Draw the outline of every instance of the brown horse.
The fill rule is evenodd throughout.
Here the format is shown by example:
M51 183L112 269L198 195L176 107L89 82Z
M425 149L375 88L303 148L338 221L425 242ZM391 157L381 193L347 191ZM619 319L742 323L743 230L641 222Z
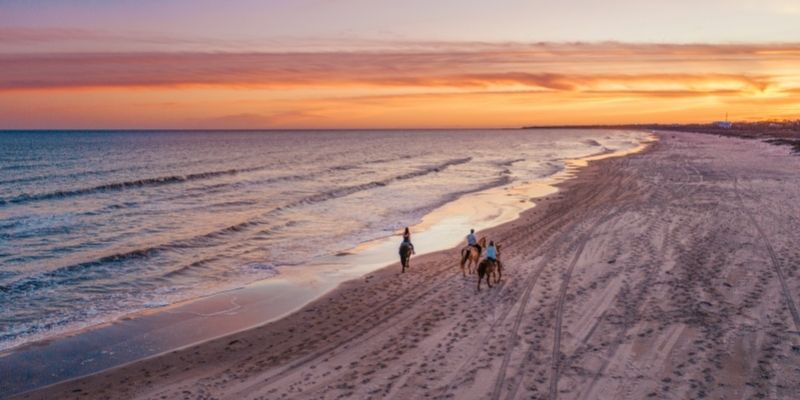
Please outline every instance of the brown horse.
M404 273L406 269L410 267L410 257L413 251L413 250L410 244L406 242L400 244L399 252L402 269L401 273Z
M480 290L480 284L484 277L486 277L486 282L490 289L492 287L491 278L493 275L495 278L495 284L499 283L502 276L502 270L503 266L500 260L500 253L501 247L498 243L496 246L497 254L497 261L492 261L488 259L483 259L478 265L477 270L479 279L478 281L477 290Z
M473 266L477 266L481 255L481 251L474 246L468 245L461 249L461 259L460 266L463 274L466 278L467 272L468 270L469 274L474 274ZM486 249L486 238L482 236L478 242L481 249ZM465 270L465 264L467 267Z

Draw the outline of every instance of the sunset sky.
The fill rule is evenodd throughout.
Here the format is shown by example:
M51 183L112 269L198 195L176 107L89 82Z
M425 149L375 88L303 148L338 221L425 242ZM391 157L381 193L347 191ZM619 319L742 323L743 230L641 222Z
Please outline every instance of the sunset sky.
M676 0L664 2L634 0L492 1L441 1L313 0L260 1L150 0L126 1L74 0L0 1L0 129L55 128L355 128L508 127L537 124L704 122L723 118L727 111L734 121L800 117L800 3L796 0Z

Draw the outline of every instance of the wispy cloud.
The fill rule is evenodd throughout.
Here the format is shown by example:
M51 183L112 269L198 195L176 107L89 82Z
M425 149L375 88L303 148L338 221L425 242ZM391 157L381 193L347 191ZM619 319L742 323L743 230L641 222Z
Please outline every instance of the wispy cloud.
M14 45L19 44L28 45L34 43L50 42L54 41L85 40L95 40L105 37L102 33L95 30L90 30L75 28L49 28L45 29L39 28L15 27L16 28L6 27L0 27L0 41L5 45Z
M286 53L83 53L61 54L0 54L0 90L72 88L189 86L193 85L289 88L329 86L364 86L450 88L495 88L499 86L518 86L548 90L579 91L625 90L672 91L682 89L690 91L727 90L757 91L772 88L780 89L786 79L777 67L800 62L800 45L660 45L605 43L595 44L456 44L430 46L424 51L353 51Z
M97 103L108 107L107 118L130 118L131 123L149 118L148 123L245 127L282 126L382 126L380 120L398 126L408 122L411 115L421 119L417 126L447 126L447 120L464 119L478 125L499 125L536 122L531 113L542 111L541 122L556 123L580 113L583 122L644 121L660 118L688 119L727 106L755 115L784 115L798 108L791 103L800 87L800 44L716 44L556 43L407 42L403 43L364 42L363 47L323 51L173 52L89 52L0 54L0 105L11 111L0 115L14 120L13 110L25 110L29 117L36 109L49 110L51 118L81 115L88 120ZM93 33L80 30L50 33L79 38ZM14 33L16 40L44 40L36 34ZM171 103L169 113L154 104ZM624 116L618 104L625 104L629 111Z

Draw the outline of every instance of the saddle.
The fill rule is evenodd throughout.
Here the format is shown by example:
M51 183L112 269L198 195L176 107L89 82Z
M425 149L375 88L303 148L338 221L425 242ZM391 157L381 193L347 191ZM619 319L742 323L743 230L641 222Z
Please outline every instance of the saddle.
M482 250L481 246L477 244L475 245L470 245L468 244L462 248L462 252L464 251L468 251L474 248L475 249L479 252L482 252Z

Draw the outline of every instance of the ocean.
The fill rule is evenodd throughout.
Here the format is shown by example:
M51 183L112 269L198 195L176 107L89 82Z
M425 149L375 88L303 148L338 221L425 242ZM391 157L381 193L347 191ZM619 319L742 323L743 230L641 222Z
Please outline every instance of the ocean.
M511 188L549 178L565 169L567 160L637 147L648 136L641 132L617 130L536 130L290 131L0 131L0 350L113 320L140 310L157 308L274 277L290 269L314 269L314 259L351 252L366 243L395 235L405 226L415 226L434 210L471 194L499 188Z

